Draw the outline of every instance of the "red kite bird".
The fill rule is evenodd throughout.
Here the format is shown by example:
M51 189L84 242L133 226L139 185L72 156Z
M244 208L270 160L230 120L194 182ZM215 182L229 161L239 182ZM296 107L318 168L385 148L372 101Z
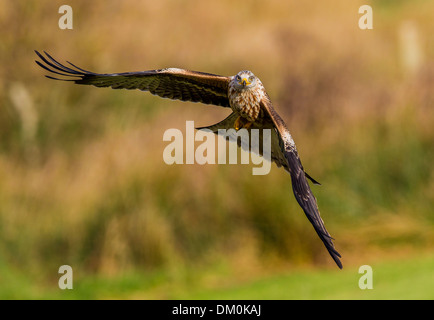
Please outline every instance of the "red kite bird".
M52 73L62 76L62 78L46 77L57 80L71 81L77 84L92 85L98 87L110 87L114 89L138 89L142 91L146 91L164 98L186 101L197 102L231 108L232 112L226 119L214 125L200 129L209 129L216 133L220 129L227 129L234 128L238 130L244 127L250 133L252 129L271 129L271 159L276 163L278 167L282 166L291 176L293 192L297 201L338 267L342 269L341 257L334 247L331 236L326 229L320 215L316 200L307 181L309 178L313 183L319 184L305 172L302 165L293 139L285 123L274 109L262 83L251 71L240 71L237 75L228 77L206 73L174 68L136 72L101 74L88 71L78 67L68 61L70 66L63 65L45 52L46 57L35 51L42 61L35 61L38 65Z

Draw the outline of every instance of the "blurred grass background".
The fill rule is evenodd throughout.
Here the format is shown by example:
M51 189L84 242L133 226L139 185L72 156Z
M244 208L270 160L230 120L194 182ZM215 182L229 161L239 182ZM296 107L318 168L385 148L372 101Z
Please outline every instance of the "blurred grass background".
M394 292L408 292L402 297L434 298L434 271L432 267L434 188L434 41L434 2L426 0L329 1L215 1L72 1L74 30L61 30L58 26L60 1L0 0L0 275L0 298L239 298L360 298L357 269L362 263L376 266L392 285L388 291L378 291L374 266L374 298L395 298ZM73 85L43 78L45 72L35 64L34 49L47 51L62 62L68 60L88 70L104 73L175 67L227 75L249 68L262 80L277 110L286 121L298 146L305 169L323 185L313 187L324 221L343 257L344 271L338 271L293 197L289 175L274 165L268 176L252 176L251 167L244 165L165 165L162 156L166 143L161 138L167 128L185 129L185 120L194 120L197 126L209 125L227 116L228 109L166 100L137 91L120 91ZM57 288L59 266L65 264L73 266L75 289L69 294ZM303 289L298 278L318 287L309 294L291 296L259 286L257 281L270 281L293 293ZM374 30L360 30L358 8L365 3L373 6ZM409 275L421 275L414 289L410 280ZM325 284L337 289L329 294ZM220 290L230 287L229 295Z

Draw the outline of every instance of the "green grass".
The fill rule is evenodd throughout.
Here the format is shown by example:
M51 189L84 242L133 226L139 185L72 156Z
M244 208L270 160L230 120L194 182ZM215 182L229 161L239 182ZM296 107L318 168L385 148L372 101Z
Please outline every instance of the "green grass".
M302 271L274 276L239 285L216 290L207 290L195 292L176 298L197 299L434 299L434 256L431 256L412 260L394 261L372 265L373 273L373 289L361 290L358 285L361 276L358 272L359 266L352 266L341 271L335 270L317 271L319 270Z
M217 270L196 272L188 271L183 274L177 274L160 272L152 273L132 273L110 278L104 277L93 277L87 276L82 279L78 273L74 274L74 288L70 290L61 290L57 288L57 279L43 285L38 284L27 277L9 273L0 287L0 299L112 299L211 299L278 299L434 299L434 255L430 255L372 264L373 274L373 289L361 290L358 285L361 276L358 272L359 266L350 266L341 271L333 269L321 270L313 269L296 271L244 281L237 280L235 276L227 274L226 268L217 268ZM208 280L213 276L213 282Z

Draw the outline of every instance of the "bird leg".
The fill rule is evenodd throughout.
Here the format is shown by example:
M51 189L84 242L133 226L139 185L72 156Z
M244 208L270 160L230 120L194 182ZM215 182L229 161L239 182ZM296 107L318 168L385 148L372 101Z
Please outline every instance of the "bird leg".
M253 125L253 122L247 122L243 127L243 128L248 129Z
M243 118L240 116L235 120L234 125L235 130L237 130L238 131L242 126L241 122L243 121L241 119Z
M235 121L234 123L234 127L237 131L242 128L249 129L252 125L254 123L249 121L243 117L239 116Z

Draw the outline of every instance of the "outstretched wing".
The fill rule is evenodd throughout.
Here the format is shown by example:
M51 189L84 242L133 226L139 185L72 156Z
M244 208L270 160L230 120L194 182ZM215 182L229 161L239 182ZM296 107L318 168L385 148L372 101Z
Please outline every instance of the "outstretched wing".
M295 144L289 131L286 125L282 119L273 108L268 96L261 101L261 106L268 115L277 130L280 140L280 152L279 159L284 157L291 176L293 192L298 202L331 256L334 260L338 267L342 269L342 264L340 260L341 255L335 250L332 238L326 229L318 208L316 199L313 194L308 183L307 178L312 179L305 172L301 163ZM279 150L275 150L274 153L279 155Z
M79 84L92 85L98 87L110 87L114 89L136 89L150 92L161 97L185 101L198 102L226 107L230 107L228 97L228 84L231 78L207 73L198 72L175 68L134 72L103 74L96 73L82 69L69 62L70 67L64 65L58 62L45 51L46 58L36 50L35 52L43 62L36 61L37 64L49 72L62 76L58 78L50 76L45 76L51 79L69 81Z

